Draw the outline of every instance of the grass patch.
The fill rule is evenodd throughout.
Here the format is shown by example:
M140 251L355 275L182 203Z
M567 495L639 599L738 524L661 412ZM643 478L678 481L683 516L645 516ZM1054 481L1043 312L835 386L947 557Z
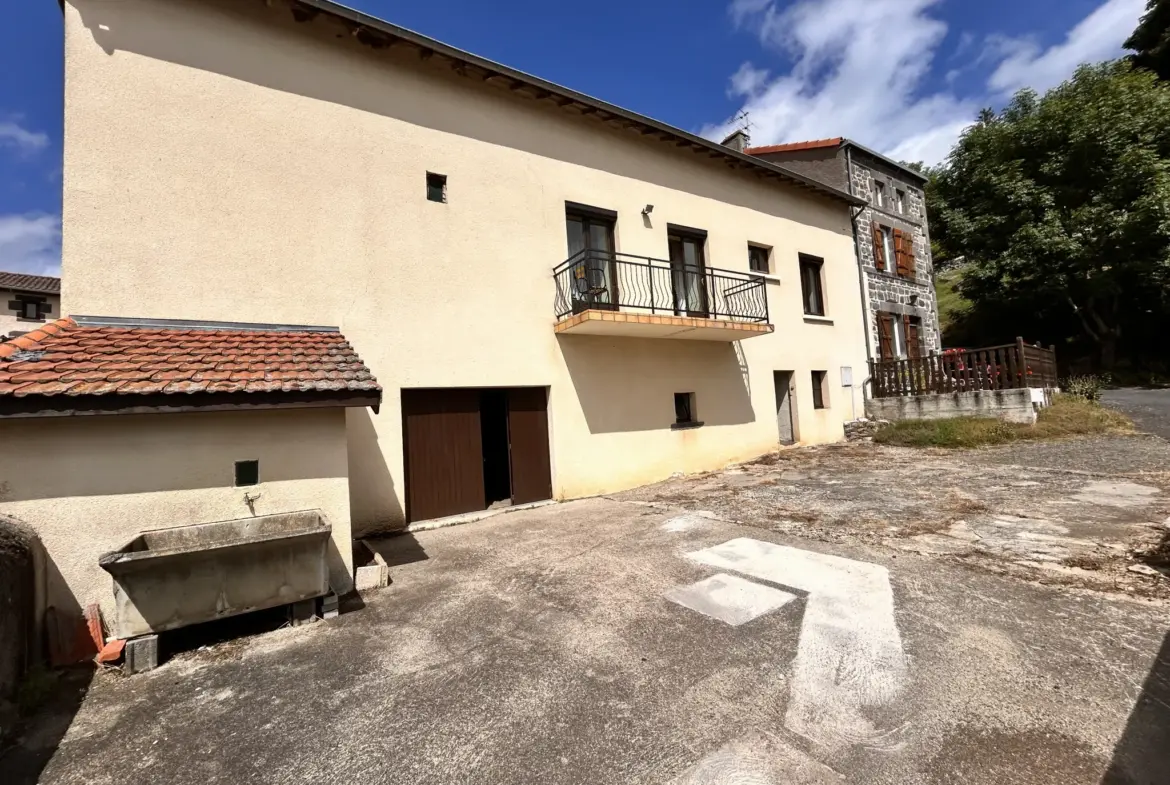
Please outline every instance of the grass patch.
M1051 406L1042 409L1034 426L1009 423L993 418L965 417L942 420L908 420L896 422L882 428L874 436L874 442L895 446L955 448L962 449L1027 440L1053 439L1071 436L1129 431L1133 428L1130 420L1120 413L1079 397L1064 395L1056 395Z

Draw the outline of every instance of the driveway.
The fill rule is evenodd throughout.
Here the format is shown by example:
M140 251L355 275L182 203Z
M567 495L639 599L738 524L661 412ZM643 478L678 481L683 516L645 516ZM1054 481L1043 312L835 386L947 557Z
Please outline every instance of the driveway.
M1170 621L1163 600L1028 581L930 549L895 548L878 537L828 536L820 523L803 533L771 517L698 509L687 502L645 499L632 494L513 512L474 524L382 540L378 546L393 563L391 587L365 596L365 607L329 621L180 653L155 671L130 678L99 673L39 778L46 783L589 783L756 784L818 783L1144 785L1162 781L1170 761ZM36 778L38 745L53 744L55 735L34 732L1 764L20 782ZM803 471L779 461L757 466L759 474ZM914 491L940 484L931 467ZM1029 475L1044 492L1054 472ZM878 463L903 459L872 447ZM760 490L803 481L792 476Z
M1106 404L1123 412L1133 419L1138 428L1166 439L1170 439L1170 388L1158 389L1123 388L1103 391L1103 400Z

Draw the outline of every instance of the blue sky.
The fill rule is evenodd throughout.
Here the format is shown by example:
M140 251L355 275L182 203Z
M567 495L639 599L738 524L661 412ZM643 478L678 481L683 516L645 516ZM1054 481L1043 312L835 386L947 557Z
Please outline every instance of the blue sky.
M981 106L999 107L1019 87L1049 88L1069 76L1078 63L1115 57L1144 9L1145 0L645 0L595 0L586 6L530 0L429 0L349 0L354 7L448 43L692 131L719 137L740 109L750 112L753 145L843 135L902 159L938 162ZM53 0L22 0L7 10L6 24L0 27L0 270L58 274L62 136L62 14Z

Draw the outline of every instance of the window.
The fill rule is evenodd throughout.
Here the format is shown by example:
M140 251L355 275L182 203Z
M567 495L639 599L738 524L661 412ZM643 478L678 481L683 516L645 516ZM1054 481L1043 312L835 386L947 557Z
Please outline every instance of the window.
M875 204L879 207L884 207L886 199L886 187L885 183L875 180L874 187Z
M25 319L38 320L41 318L39 311L39 304L35 301L21 301L21 317Z
M672 427L676 429L701 426L703 423L695 419L695 394L692 392L674 393L675 413L676 419L675 423Z
M762 246L748 245L749 263L749 271L757 273L770 274L770 249Z
M922 320L918 317L883 312L878 315L879 337L879 353L882 359L921 357L920 330Z
M826 402L827 396L826 384L827 380L827 371L819 370L821 371L813 370L811 375L814 409L823 409L827 408Z
M886 226L881 227L883 257L888 267L891 261L896 261L893 229Z
M573 261L569 283L573 314L590 309L617 310L619 299L618 281L614 234L617 212L572 203L566 205L566 223L569 259Z
M895 193L896 201L896 208L899 213L905 213L905 192L898 188Z
M235 462L235 486L250 486L259 484L259 475L258 460L246 460Z
M426 176L427 190L427 199L434 202L445 203L447 200L447 179L446 175L432 173L428 172Z
M822 275L823 259L816 257L801 254L799 258L801 286L805 315L821 316L825 315Z

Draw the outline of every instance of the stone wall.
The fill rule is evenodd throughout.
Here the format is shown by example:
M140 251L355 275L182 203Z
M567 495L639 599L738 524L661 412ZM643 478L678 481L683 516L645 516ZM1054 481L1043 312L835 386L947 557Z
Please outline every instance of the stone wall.
M1027 388L1009 390L981 391L870 399L866 403L866 411L869 419L894 421L909 419L944 419L967 416L995 417L1010 422L1026 424L1035 423L1038 406L1034 406L1033 391Z
M31 531L10 518L0 515L0 739L9 730L15 719L15 709L12 699L35 651L33 644L35 634L37 539Z
M851 152L852 164L851 178L854 193L870 203L857 220L858 253L866 276L868 309L867 320L872 355L877 357L878 349L877 315L882 312L916 316L921 320L920 340L924 352L940 350L941 344L929 234L923 191L919 182L900 170L853 148ZM889 260L886 271L876 270L871 228L875 222L911 233L914 238L916 269L913 279L896 275L893 260ZM875 178L886 184L887 200L884 210L874 204ZM904 213L896 211L895 190L905 191Z

